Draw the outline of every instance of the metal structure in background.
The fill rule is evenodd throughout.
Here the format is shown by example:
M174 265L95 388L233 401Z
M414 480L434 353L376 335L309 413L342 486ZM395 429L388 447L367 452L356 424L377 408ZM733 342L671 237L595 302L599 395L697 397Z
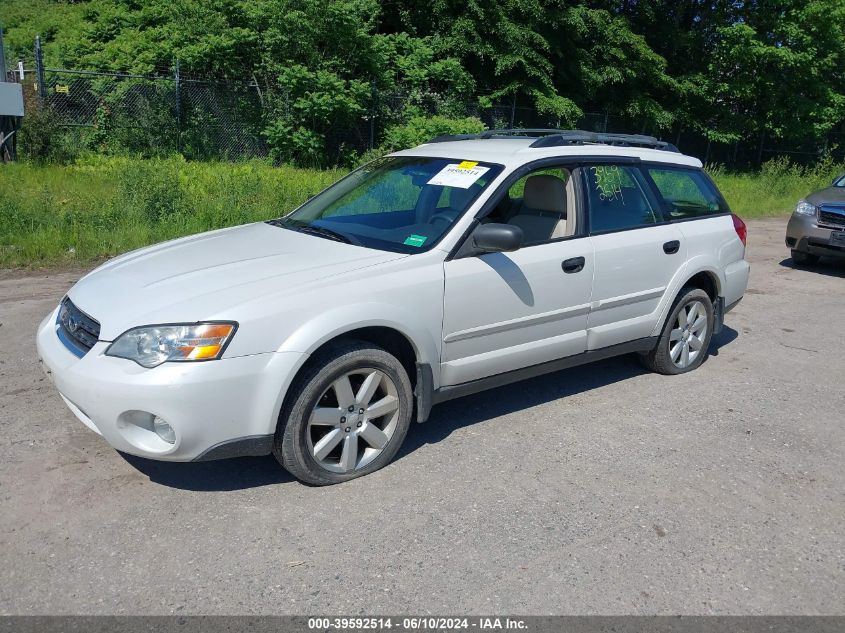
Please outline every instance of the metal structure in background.
M7 81L8 75L7 73L3 31L0 27L0 162L13 161L16 157L17 132L20 127L24 112L24 105L22 88L19 84Z
M181 81L179 63L178 58L175 63L175 71L174 75L175 89L175 100L174 100L176 124L176 141L177 151L182 151L181 136L181 120L182 116L181 109Z
M254 81L212 80L182 75L177 59L168 75L142 75L44 67L40 38L35 38L36 69L5 75L24 84L27 104L48 110L56 125L80 135L90 147L113 147L148 155L178 152L190 159L235 160L269 156L270 149L262 133L277 116L291 106L285 93ZM444 106L444 100L436 95L423 102L403 94L381 93L372 83L369 110L355 121L323 131L329 160L341 165L351 155L378 147L388 127L402 123L407 104L430 115L477 116L489 128L560 128L562 121L533 109L519 106L514 101L481 109L476 102ZM807 164L818 160L826 150L837 160L845 161L845 124L825 139L821 146L811 141L801 147L766 138L753 138L731 144L712 142L702 132L677 128L670 131L650 129L648 125L606 111L585 113L574 127L588 132L649 134L677 146L683 153L699 157L704 161L738 169L754 167L775 156L787 156L794 162Z
M36 88L39 98L39 103L42 107L45 105L46 95L46 90L44 76L43 51L42 49L40 36L36 36L34 55L36 67Z
M7 74L6 62L3 30L0 26L0 81L5 82Z

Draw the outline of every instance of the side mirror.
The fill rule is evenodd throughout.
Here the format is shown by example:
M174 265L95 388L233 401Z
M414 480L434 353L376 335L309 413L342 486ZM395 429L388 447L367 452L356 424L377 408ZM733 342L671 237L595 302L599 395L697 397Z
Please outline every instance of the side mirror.
M510 224L490 223L481 225L474 231L472 238L473 244L478 250L486 252L509 252L518 250L521 246L523 241L523 232L521 228Z

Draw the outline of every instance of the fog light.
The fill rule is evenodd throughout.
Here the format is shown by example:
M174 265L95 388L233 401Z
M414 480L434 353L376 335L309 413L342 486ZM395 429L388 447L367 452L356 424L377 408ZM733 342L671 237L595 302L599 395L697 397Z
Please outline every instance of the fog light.
M169 424L160 417L156 416L153 421L154 429L157 435L166 442L171 444L175 444L175 431Z

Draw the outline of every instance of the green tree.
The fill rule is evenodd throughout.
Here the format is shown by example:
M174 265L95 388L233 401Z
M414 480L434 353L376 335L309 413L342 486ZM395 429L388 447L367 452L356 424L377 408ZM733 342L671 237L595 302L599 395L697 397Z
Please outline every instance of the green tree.
M796 141L821 138L845 119L845 0L780 1L767 3L749 3L738 22L717 29L718 38L713 48L703 86L709 102L699 107L709 110L709 119L722 137L737 139L765 135Z
M430 130L432 126L464 126L465 117L486 106L531 107L552 124L575 125L586 111L605 111L620 118L631 132L693 128L714 141L763 143L768 138L822 144L827 134L845 128L845 0L432 0L427 3L384 0L3 0L2 19L11 61L22 56L31 65L32 40L37 32L43 36L47 65L169 75L177 58L184 76L251 81L259 88L260 108L244 99L232 105L253 118L276 159L320 166L349 161L350 146L368 143L371 130ZM106 125L94 135L100 147L113 148ZM434 114L439 121L425 123Z
M552 29L556 35L556 45L552 59L556 71L555 82L565 94L569 94L580 104L591 109L608 111L626 118L633 131L666 130L674 123L677 112L675 108L680 90L678 83L666 73L667 62L650 48L644 37L633 32L627 19L603 9L594 9L583 6L557 8L549 12L549 19L545 28L549 30L548 40L552 40Z
M555 84L555 69L551 58L554 46L544 34L542 26L548 19L548 5L542 0L435 0L431 3L405 4L383 3L385 14L382 28L392 30L405 29L418 36L434 36L438 38L445 53L458 59L461 65L475 80L476 90L484 105L502 101L536 108L539 112L572 124L581 114L581 110L573 99L558 90Z

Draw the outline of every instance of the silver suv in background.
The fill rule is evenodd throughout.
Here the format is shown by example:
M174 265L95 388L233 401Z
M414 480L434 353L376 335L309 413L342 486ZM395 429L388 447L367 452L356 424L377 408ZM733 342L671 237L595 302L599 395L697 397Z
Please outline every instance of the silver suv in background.
M798 265L816 264L822 256L845 258L845 173L833 180L831 186L811 194L804 199L800 200L787 226L786 245L790 248L794 263Z

